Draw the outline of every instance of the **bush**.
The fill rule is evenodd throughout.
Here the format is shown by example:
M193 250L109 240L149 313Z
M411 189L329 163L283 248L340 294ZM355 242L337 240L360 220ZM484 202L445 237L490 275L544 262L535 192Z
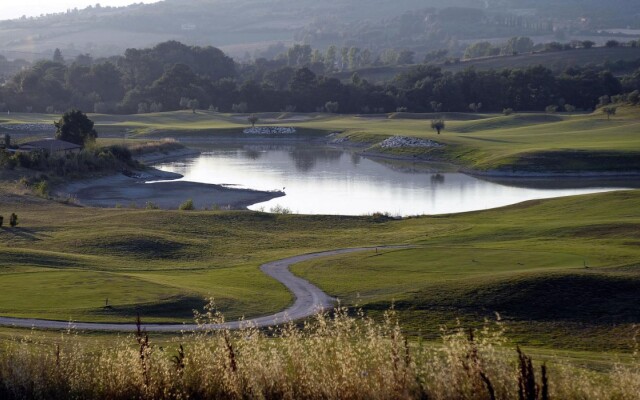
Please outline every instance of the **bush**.
M37 195L44 198L48 198L49 196L49 185L47 181L46 180L42 180L34 185L34 189Z
M150 210L155 210L159 209L159 206L154 203L150 201L147 201L145 207L145 209Z
M248 111L248 107L247 103L243 102L241 103L232 105L232 112L234 113L238 113L243 114L247 112Z
M328 113L337 113L339 110L339 103L336 101L330 101L326 103L324 108L325 108Z
M10 222L9 222L11 227L14 228L18 225L18 216L14 213L12 213L10 217Z
M188 199L179 206L179 210L186 211L194 210L194 204L192 199Z
M506 116L508 116L514 113L514 110L511 108L507 108L503 109L503 114Z
M270 213L275 214L288 215L292 213L292 212L290 209L280 205L276 205L270 209Z
M558 109L558 106L556 105L550 105L546 107L545 110L546 113L556 113Z

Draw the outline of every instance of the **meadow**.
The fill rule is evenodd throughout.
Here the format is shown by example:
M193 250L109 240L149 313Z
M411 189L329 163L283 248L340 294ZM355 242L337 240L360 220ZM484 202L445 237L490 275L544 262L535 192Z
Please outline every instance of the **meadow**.
M327 114L258 113L259 125L293 126L303 135L324 135L337 132L348 141L341 144L356 146L365 154L407 158L413 160L431 160L446 161L476 173L501 175L571 173L619 173L637 172L640 168L640 107L621 106L611 119L599 111L590 114L544 113L518 113L510 115L454 113L434 114L405 114L344 116ZM91 115L103 137L122 138L125 131L129 139L160 138L172 137L187 142L212 140L221 136L244 136L241 131L249 125L246 115L219 114L207 111L184 111L178 112L124 116ZM410 136L434 140L446 146L440 148L382 149L378 144L388 137L397 135ZM0 124L50 123L55 116L35 114L14 114L0 120ZM440 136L430 128L430 119L443 116L447 125Z
M414 246L409 249L371 251L299 264L293 271L338 298L351 314L360 307L366 315L382 322L385 312L394 307L402 330L411 343L440 341L442 327L480 327L499 316L511 345L521 344L539 360L553 360L568 357L592 368L610 371L612 362L628 359L634 348L635 324L639 322L640 211L640 194L635 190L524 203L500 209L454 215L413 217L399 220L377 215L352 217L287 215L234 211L169 211L126 208L94 209L37 197L17 182L21 171L3 171L0 192L0 215L19 214L18 228L0 228L0 315L62 320L131 322L138 313L147 322L189 322L210 296L227 319L258 316L283 310L294 300L283 286L260 273L259 264L289 256L338 248L397 244ZM262 124L298 127L303 137L318 137L336 131L361 151L378 156L445 160L466 168L523 172L532 155L549 157L542 170L590 172L614 172L634 167L640 147L638 108L624 107L609 121L603 114L447 114L447 129L439 136L428 127L432 115L395 114L382 116L260 114ZM247 126L246 116L186 111L182 112L128 116L92 115L104 144L119 142L124 131L132 144L171 136L188 144L237 135ZM382 150L377 143L394 134L433 139L446 145L442 152ZM33 114L3 116L3 124L48 123L54 116ZM81 335L77 345L108 346L114 336L93 333ZM21 343L27 332L3 327L0 331L1 343ZM582 164L565 156L576 152L589 157ZM623 162L615 165L596 158L603 153ZM46 343L57 342L56 335L46 333ZM161 340L172 343L177 339L164 335ZM29 134L14 135L24 141Z

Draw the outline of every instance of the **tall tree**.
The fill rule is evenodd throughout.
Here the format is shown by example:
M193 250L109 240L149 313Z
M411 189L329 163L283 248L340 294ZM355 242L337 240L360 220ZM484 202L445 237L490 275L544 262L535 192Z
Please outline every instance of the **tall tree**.
M59 48L56 48L54 52L53 59L53 61L57 63L64 64L65 61Z
M94 128L94 122L87 117L82 111L74 109L65 113L60 120L54 123L57 129L56 136L57 139L84 146L89 141L94 141L97 137L97 133Z

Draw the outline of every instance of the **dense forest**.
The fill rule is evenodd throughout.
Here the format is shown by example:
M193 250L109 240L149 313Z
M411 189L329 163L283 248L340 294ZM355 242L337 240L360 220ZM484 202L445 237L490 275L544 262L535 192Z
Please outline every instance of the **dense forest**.
M387 84L373 84L355 74L347 82L331 77L330 71L340 67L337 60L326 61L326 52L317 60L307 58L308 51L295 46L283 56L273 60L260 59L251 64L237 64L220 50L212 47L187 46L172 40L147 49L128 49L124 55L95 61L86 55L67 62L58 51L52 60L39 61L31 68L20 72L0 88L0 111L59 112L72 107L99 113L141 113L176 110L185 108L217 110L223 112L254 112L279 111L359 113L393 112L399 110L415 112L439 111L446 112L476 110L495 112L510 109L521 111L592 109L606 96L615 96L640 90L640 69L620 78L604 67L574 67L557 74L542 66L532 66L527 68L478 71L471 69L453 73L429 64L419 65L400 74Z

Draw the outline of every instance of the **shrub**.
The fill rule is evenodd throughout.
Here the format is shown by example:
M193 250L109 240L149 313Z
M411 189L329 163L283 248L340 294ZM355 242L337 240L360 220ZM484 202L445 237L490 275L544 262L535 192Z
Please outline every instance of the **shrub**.
M503 109L503 114L506 116L512 115L514 112L515 111L511 108L507 108Z
M179 206L179 210L186 211L194 210L194 204L192 199L188 199Z
M49 185L47 181L46 180L42 180L34 185L34 190L38 196L45 198L49 198Z
M270 213L275 214L287 215L292 213L292 211L290 209L280 205L276 205L270 209Z
M9 222L11 227L13 228L17 226L18 224L18 216L14 213L12 213L10 217L10 221Z
M330 101L326 103L324 108L325 108L328 113L337 113L339 110L339 103L336 101Z
M154 203L150 201L147 201L145 207L145 209L150 210L155 210L159 209L159 206Z
M556 113L558 109L558 106L556 105L550 105L546 107L545 110L546 113Z
M248 110L248 106L246 102L242 102L242 103L232 105L232 112L235 113L245 114Z

